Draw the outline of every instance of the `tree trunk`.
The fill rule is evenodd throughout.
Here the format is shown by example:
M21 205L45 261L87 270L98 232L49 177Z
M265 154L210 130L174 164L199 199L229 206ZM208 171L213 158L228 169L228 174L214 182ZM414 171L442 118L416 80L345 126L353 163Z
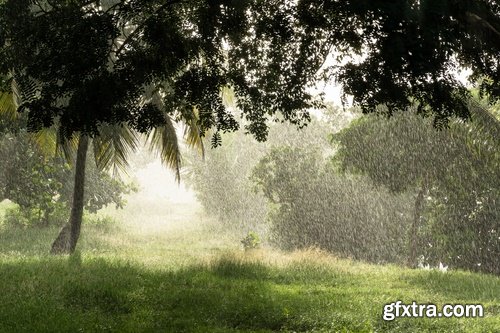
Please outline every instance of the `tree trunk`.
M427 188L425 180L423 180L421 185L416 197L415 204L414 213L414 217L410 232L410 251L408 259L408 266L414 268L417 266L417 259L418 237L418 230L420 223L424 201L424 196L427 192Z
M75 180L74 184L72 205L70 217L68 222L61 230L58 236L52 245L51 252L53 254L69 254L73 253L80 235L83 214L84 200L85 169L87 152L89 144L89 138L86 136L80 136L79 140L75 166Z

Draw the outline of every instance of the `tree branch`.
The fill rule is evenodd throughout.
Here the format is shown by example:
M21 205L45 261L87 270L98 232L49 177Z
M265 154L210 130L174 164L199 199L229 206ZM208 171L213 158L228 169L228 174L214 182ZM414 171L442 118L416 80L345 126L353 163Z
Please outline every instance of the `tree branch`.
M169 6L178 3L179 3L183 0L171 0L169 1L168 1L162 5L157 9L145 20L130 33L119 48L115 53L116 57L120 56L119 55L124 49L132 40L135 36L139 34L143 27L157 14Z
M470 12L466 12L466 14L467 18L470 23L478 23L482 25L483 27L488 29L494 33L495 34L500 38L500 32L493 27L490 23L481 17L476 14Z

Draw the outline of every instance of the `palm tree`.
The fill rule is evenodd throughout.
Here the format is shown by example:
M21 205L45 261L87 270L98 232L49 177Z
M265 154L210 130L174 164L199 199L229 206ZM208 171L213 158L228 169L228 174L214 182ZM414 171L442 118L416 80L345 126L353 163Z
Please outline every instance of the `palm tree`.
M102 169L114 169L114 175L118 169L124 170L128 167L127 156L138 148L140 140L139 135L128 127L127 124L117 124L115 125L102 125L99 129L99 135L91 138L86 135L77 135L70 139L64 138L57 134L57 126L50 131L44 130L35 135L36 141L43 147L50 147L52 142L56 142L56 152L64 155L69 162L74 160L75 176L71 211L68 223L64 225L52 245L51 254L74 253L80 235L83 213L84 201L85 167L89 146L93 148L96 165ZM151 151L157 152L164 164L175 171L176 179L180 181L181 154L179 141L174 119L166 108L162 101L160 92L145 88L144 102L151 101L163 112L164 120L163 126L151 129L146 134L147 142ZM14 120L21 99L19 89L13 79L11 92L0 92L0 115ZM197 114L194 108L192 116L185 123L184 136L188 145L194 147L198 147L203 153L203 146L197 121Z
M80 233L82 223L86 157L88 148L91 141L98 167L106 169L112 168L125 170L128 165L127 160L128 155L137 149L139 141L138 135L125 124L100 126L100 135L90 140L88 136L83 135L79 136L76 154L75 171L75 179L71 214L68 222L61 230L58 236L52 245L51 253L55 254L70 253L74 252ZM164 126L154 128L147 133L147 141L151 151L157 152L164 164L175 171L177 181L180 181L181 155L179 141L173 118L163 104L159 92L155 92L152 96L152 100L157 107L164 112ZM203 146L198 126L196 121L186 121L185 137L188 144L193 147L198 147L203 151ZM193 119L197 119L193 108Z

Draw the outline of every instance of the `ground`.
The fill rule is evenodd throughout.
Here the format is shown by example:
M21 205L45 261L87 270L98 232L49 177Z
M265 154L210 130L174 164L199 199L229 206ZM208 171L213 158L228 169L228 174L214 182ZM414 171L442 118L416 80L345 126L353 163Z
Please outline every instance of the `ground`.
M179 193L170 197L140 193L129 198L129 203L124 210L105 209L99 216L111 216L117 224L98 224L95 217L87 220L76 255L56 257L48 255L50 244L57 234L57 228L25 230L0 228L0 332L500 332L500 277L458 271L412 270L389 265L372 265L339 258L316 250L285 253L268 247L245 252L240 245L241 236L218 226L216 221L205 216L201 207ZM402 318L387 322L382 319L383 305L396 301L426 303L479 303L485 305L485 317L472 319L432 319ZM9 204L2 203L0 211Z

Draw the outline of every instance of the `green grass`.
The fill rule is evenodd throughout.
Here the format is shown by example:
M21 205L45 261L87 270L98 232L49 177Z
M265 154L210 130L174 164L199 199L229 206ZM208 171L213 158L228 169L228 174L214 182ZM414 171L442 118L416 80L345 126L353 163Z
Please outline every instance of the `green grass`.
M213 226L200 212L199 207L157 205L136 199L123 211L108 210L105 214L112 214L124 224L109 227L86 225L78 251L74 256L54 257L47 255L51 242L57 234L57 229L8 230L0 228L0 332L500 332L500 277L456 271L444 273L436 271L410 270L388 265L379 266L339 259L314 250L291 253L283 253L270 249L244 252L238 242L244 235L233 235ZM485 307L486 317L473 319L397 319L389 323L382 320L383 305L397 300L424 303L482 303Z

